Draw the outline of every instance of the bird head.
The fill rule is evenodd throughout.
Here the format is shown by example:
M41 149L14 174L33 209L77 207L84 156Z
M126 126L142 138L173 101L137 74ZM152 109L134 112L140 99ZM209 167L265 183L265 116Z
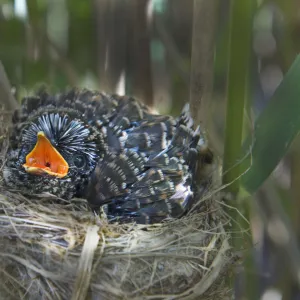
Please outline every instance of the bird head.
M84 190L88 180L104 150L101 151L102 139L101 133L96 127L92 126L86 116L88 113L87 107L89 103L85 101L82 107L77 104L82 101L74 94L64 99L58 98L54 99L49 96L43 96L36 98L27 99L23 101L22 110L17 113L14 118L15 125L10 137L10 148L6 156L7 161L3 172L4 178L7 184L25 191L32 193L38 193L47 192L61 197L68 198L78 195Z

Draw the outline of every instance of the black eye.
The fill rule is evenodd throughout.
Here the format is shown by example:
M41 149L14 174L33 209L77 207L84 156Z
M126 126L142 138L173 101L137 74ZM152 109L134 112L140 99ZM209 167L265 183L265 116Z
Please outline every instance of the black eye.
M80 154L76 154L73 159L73 161L74 165L78 168L84 168L87 164L86 158L85 156Z

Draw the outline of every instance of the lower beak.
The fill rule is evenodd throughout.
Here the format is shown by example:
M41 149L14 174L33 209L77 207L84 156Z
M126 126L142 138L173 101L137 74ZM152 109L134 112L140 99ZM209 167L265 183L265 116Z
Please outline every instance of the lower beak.
M28 173L38 175L48 174L54 176L61 178L66 176L69 169L69 165L47 138L44 133L45 132L40 131L37 135L37 142L35 146L31 152L26 156L26 162L23 166Z

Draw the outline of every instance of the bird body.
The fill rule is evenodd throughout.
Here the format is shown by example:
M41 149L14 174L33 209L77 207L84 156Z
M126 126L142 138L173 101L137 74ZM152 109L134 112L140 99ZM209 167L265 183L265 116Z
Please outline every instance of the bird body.
M66 93L50 95L43 91L32 97L23 98L22 109L14 113L13 122L14 126L10 138L10 144L3 173L6 184L27 193L35 193L48 192L60 197L68 199L77 196L86 198L94 211L103 206L110 220L127 221L135 221L139 223L156 223L168 218L176 218L182 216L189 208L199 190L195 182L195 175L198 170L211 163L211 152L207 151L206 144L199 128L194 130L192 121L186 109L178 118L151 113L148 107L131 97L111 95L94 91L74 89Z

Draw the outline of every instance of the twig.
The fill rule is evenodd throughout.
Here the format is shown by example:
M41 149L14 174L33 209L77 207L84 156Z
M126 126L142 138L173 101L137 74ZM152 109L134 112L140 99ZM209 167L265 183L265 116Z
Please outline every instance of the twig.
M18 102L16 100L12 94L11 89L10 83L7 76L3 65L1 61L0 62L0 100L4 106L6 110L12 111L16 110L19 106Z
M47 43L52 49L55 53L56 54L56 58L54 58L50 53L49 55L52 60L57 66L63 70L69 82L72 86L77 86L79 81L79 77L76 70L75 69L72 64L69 60L64 54L62 50L52 41L46 33L44 35Z
M175 43L170 34L166 29L162 21L162 19L159 15L155 14L154 15L153 20L153 24L157 32L162 43L163 43L167 53L172 61L172 62L177 69L181 77L186 84L187 85L189 85L190 77L190 69L185 63L183 58L179 52Z
M129 30L130 34L128 36L130 42L128 44L129 67L128 69L129 81L131 81L131 88L128 90L146 103L146 104L153 108L153 93L150 51L150 39L146 11L148 0L132 0L128 2L129 15L130 19L129 26Z
M65 55L61 49L51 40L45 31L41 26L39 8L38 10L38 5L36 0L28 0L27 5L29 17L29 31L31 28L34 37L39 43L40 48L44 47L47 51L49 47L55 52L55 56L50 54L50 51L48 51L49 57L56 65L64 71L69 82L73 86L77 86L79 81L79 77L75 69L69 60ZM42 42L46 42L46 47L41 43Z
M213 85L214 43L217 7L217 0L194 0L193 32L192 39L191 77L190 78L190 107L192 116L196 123L196 124L205 123L205 117L208 113L207 108L208 101L210 100Z
M127 1L111 0L93 0L94 14L94 20L96 28L97 62L97 71L99 79L99 84L100 88L108 93L115 93L122 73L125 69L126 65L127 51L126 52L127 44L127 40L128 12Z

